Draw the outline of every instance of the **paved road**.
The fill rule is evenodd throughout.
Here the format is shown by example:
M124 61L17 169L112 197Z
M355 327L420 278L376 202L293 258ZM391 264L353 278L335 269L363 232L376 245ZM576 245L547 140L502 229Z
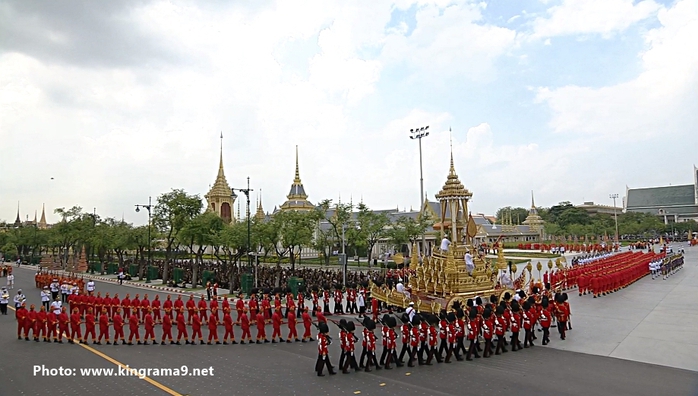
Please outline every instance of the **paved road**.
M209 346L89 346L50 344L16 340L14 316L0 317L0 346L4 360L0 367L0 395L47 394L67 395L122 394L149 395L168 394L163 388L171 390L170 394L207 395L228 393L239 394L344 394L381 395L402 394L446 395L467 393L484 394L522 394L617 395L698 394L698 373L690 371L612 358L560 350L539 346L535 348L486 359L412 368L404 368L318 378L312 370L316 356L315 344L284 344ZM138 368L173 368L187 365L189 369L214 367L214 377L150 377L151 382L133 377L87 377L79 375L68 377L42 377L32 375L34 365L44 365L48 368L66 368L117 367L114 361ZM30 303L38 304L38 292L33 286L33 272L17 270L16 282L27 294ZM145 291L129 287L98 283L98 291L134 295ZM331 346L333 362L339 358L337 343ZM576 328L570 338L576 337Z

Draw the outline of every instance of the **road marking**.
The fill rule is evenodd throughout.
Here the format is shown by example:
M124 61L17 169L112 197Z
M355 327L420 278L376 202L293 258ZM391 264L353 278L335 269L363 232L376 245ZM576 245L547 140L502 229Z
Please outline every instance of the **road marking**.
M88 345L79 343L80 340L73 339L75 344L104 359L116 365L125 369L130 369L130 367L103 353L93 348ZM149 377L145 376L142 379L154 386L160 389L170 395L175 396L184 396L184 395L156 381ZM8 306L11 310L16 311L15 307ZM65 333L62 334L68 339L71 338Z

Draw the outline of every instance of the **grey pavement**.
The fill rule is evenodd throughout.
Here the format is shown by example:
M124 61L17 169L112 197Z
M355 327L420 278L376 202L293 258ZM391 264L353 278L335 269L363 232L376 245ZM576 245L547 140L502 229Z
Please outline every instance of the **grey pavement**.
M575 290L569 293L572 314L571 319L573 329L566 341L553 337L550 347L565 350L599 355L698 371L698 340L695 335L698 324L698 272L698 247L684 247L686 252L684 268L665 280L659 278L654 280L649 276L618 292L595 299L589 295L579 297Z
M591 350L605 351L598 341L609 336L599 333L599 328L589 329L585 324L584 306L590 305L590 314L602 306L607 310L600 315L613 316L613 309L608 309L604 299L589 301L572 299L574 329L565 342L553 339L552 348L541 346L488 359L427 366L319 377L312 370L316 356L316 344L293 343L254 345L206 345L90 346L95 350L131 367L142 368L173 368L187 365L188 369L214 367L214 377L150 377L155 381L182 395L241 394L346 394L379 395L402 394L446 395L468 393L566 394L573 395L653 395L662 394L683 395L698 394L698 372L584 353L561 350L555 348L575 346L580 349L588 342ZM3 379L0 395L45 394L85 395L89 394L118 395L126 394L147 395L168 394L149 382L132 377L36 377L32 375L32 366L43 364L49 367L117 367L105 359L78 345L37 343L17 340L14 335L16 326L11 311L9 316L0 317L0 328L3 336L0 342L4 362L0 366L0 375ZM16 273L16 285L23 288L30 303L39 304L39 291L33 287L33 271L19 269ZM140 289L108 283L98 283L97 290L121 295L143 293ZM337 342L331 345L330 355L335 365L339 357ZM636 320L643 314L631 312L620 322ZM667 315L681 315L682 311L667 310ZM670 281L666 280L660 288L672 288ZM614 339L622 345L626 340L614 335ZM683 283L676 274L671 282ZM588 318L590 323L602 316ZM156 291L147 291L151 298ZM333 335L338 330L331 325ZM673 341L663 337L662 342ZM620 293L607 299L620 297ZM690 266L681 272L691 271Z

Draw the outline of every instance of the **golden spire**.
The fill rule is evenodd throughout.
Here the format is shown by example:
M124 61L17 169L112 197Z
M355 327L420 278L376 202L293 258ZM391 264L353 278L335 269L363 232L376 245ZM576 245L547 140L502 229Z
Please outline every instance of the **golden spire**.
M45 211L45 204L42 204L42 214L39 222L38 225L45 228L47 224L46 222Z
M17 214L16 219L14 223L14 227L15 225L16 227L21 225L20 212L20 205L18 200Z
M217 179L220 178L221 178L225 179L223 167L223 158L222 151L223 145L222 147L223 136L221 131L220 140L221 138L220 149L219 167Z
M452 145L451 141L450 160L450 166L449 173L447 177L447 180L441 190L436 196L437 199L450 197L455 198L468 198L472 197L472 193L464 187L460 181L455 169L454 163Z
M280 207L281 210L312 210L315 206L307 200L308 195L306 193L302 184L299 173L298 147L296 144L295 175L289 194L287 196L287 200Z
M298 145L296 145L296 151L295 156L296 154L295 161L295 173L294 184L301 184L301 180L299 174L299 169L298 150Z
M255 215L255 219L260 220L264 220L265 216L262 205L262 192L260 187L258 198L257 196L257 209Z
M33 222L34 225L37 225L37 212L35 209L35 216Z
M534 196L533 190L531 190L531 208L534 209L535 209Z

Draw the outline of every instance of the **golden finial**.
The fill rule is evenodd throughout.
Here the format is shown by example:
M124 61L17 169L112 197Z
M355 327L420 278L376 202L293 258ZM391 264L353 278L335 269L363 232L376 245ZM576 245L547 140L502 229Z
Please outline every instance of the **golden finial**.
M295 174L294 183L296 184L300 184L301 182L299 174L299 169L298 150L298 145L296 145L296 149L295 168Z

